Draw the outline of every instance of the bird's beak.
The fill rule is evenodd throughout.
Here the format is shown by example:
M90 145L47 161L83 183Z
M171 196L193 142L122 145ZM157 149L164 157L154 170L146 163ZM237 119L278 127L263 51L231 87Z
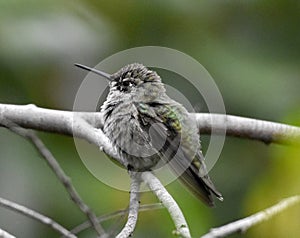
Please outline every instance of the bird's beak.
M87 66L81 64L75 63L74 65L85 70L87 70L99 75L109 80L109 81L113 80L111 78L111 75L107 73L97 70L93 68L91 68Z

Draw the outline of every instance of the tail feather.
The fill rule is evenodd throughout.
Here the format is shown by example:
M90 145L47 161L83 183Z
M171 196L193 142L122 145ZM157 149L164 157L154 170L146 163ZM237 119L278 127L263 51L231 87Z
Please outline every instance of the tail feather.
M173 159L169 163L171 169L178 175L180 180L194 195L205 203L209 206L213 207L214 205L213 195L215 195L219 200L223 200L221 193L216 189L213 183L210 179L206 169L203 156L201 152L199 152L191 163L186 154L182 149L179 149ZM165 151L168 152L169 150Z
M217 190L211 181L208 175L206 175L202 177L199 176L192 167L189 167L179 178L181 182L183 182L195 196L201 200L206 204L211 207L213 207L214 203L212 194L214 194L219 200L223 201L223 198L220 192L217 191Z

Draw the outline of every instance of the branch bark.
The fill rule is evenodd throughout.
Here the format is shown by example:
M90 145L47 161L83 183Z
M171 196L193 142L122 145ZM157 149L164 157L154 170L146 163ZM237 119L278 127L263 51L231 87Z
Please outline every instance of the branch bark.
M5 121L8 120L22 127L72 136L84 139L94 144L121 163L122 162L108 138L104 134L102 130L103 124L103 116L101 113L83 112L76 112L53 110L40 108L33 105L16 105L0 104L0 125L5 126ZM290 144L300 142L300 128L293 126L277 123L234 116L202 113L197 113L190 116L195 117L200 133L205 134L213 133L222 135L226 130L226 135L257 140L267 143ZM190 237L190 233L184 217L180 209L174 200L165 189L154 175L149 172L143 172L141 176L142 180L146 183L168 210L176 226L176 233L184 237ZM255 222L266 219L262 214L258 213L258 216L253 215ZM272 209L261 213L271 213L272 215L277 214ZM288 206L280 204L278 211L284 210L281 208ZM131 223L135 225L136 220L135 219L128 219ZM131 211L138 211L136 209ZM215 228L212 232L216 231Z
M130 197L129 210L127 223L126 224L122 230L116 237L117 238L126 238L131 236L135 228L138 218L139 207L140 187L141 180L140 179L139 173L131 172L131 178Z
M76 112L55 110L39 108L34 105L20 105L0 104L0 125L1 123L1 115L22 127L27 128L79 137L84 139L103 148L109 155L115 156L116 154L109 143L107 139L100 130L94 128L102 128L103 124L103 114L95 112ZM226 130L226 135L231 136L257 140L267 143L289 144L294 143L300 143L300 129L299 127L261 120L246 118L235 116L204 113L190 114L195 117L200 133L205 134L210 134L212 130L216 134L223 134Z
M187 223L181 210L174 199L173 198L167 191L157 178L150 172L142 172L141 175L143 182L145 182L150 189L157 197L162 203L163 205L168 211L171 216L176 228L175 234L184 238L191 238L190 232Z
M105 232L101 225L97 222L97 218L93 211L85 204L81 198L72 184L70 179L64 172L55 158L52 154L34 132L25 129L20 127L14 123L2 118L2 124L10 130L23 137L28 139L34 146L41 155L44 158L48 165L55 174L59 180L63 185L68 193L71 199L87 217L93 227L99 236L106 233Z
M121 209L123 210L118 210L111 213L107 214L97 217L97 221L100 223L116 217L121 216L128 213L129 209ZM160 203L155 203L153 204L148 204L140 205L139 212L147 211L151 211L164 208L162 204ZM90 224L90 223L86 221L86 222L80 224L72 229L71 231L73 234L77 234L92 226Z
M0 238L16 238L16 237L1 229L0 230Z
M26 207L13 202L0 197L0 206L17 212L26 216L34 219L46 225L50 226L50 227L66 237L71 238L75 238L77 237L65 228L50 218L43 215L37 212Z
M273 122L262 120L241 117L237 116L216 114L200 113L195 114L198 127L201 133L206 134L210 133L213 127L214 133L218 134L222 134L226 129L226 135L231 136L261 141L267 144L271 143L284 144L300 144L300 127L293 126L280 123Z
M300 202L300 195L298 195L281 200L280 202L271 207L247 217L228 224L217 228L213 228L210 232L202 236L201 238L219 238L224 237L237 232L244 232L246 231L253 226L254 226L264 221L266 221L278 214L284 210Z

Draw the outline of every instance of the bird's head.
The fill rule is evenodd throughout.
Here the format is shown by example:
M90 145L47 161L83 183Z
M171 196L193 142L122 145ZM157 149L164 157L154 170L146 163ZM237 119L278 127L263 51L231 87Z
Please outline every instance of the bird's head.
M77 66L95 73L105 78L109 81L110 92L108 97L112 97L116 99L129 99L143 101L152 101L156 98L161 96L165 93L165 89L160 77L155 71L149 69L143 65L138 63L133 63L123 67L115 73L111 74L106 73L80 64L74 64Z

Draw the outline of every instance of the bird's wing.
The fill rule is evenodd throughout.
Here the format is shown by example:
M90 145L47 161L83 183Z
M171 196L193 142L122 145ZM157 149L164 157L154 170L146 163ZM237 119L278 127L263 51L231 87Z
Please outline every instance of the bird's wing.
M141 128L150 136L152 146L155 147L161 156L169 165L174 173L179 176L180 179L194 194L208 205L213 206L212 192L221 200L222 196L216 189L209 177L206 171L204 160L199 145L199 138L195 128L186 124L187 114L181 105L172 105L154 102L149 103L135 103L138 113L138 120Z

